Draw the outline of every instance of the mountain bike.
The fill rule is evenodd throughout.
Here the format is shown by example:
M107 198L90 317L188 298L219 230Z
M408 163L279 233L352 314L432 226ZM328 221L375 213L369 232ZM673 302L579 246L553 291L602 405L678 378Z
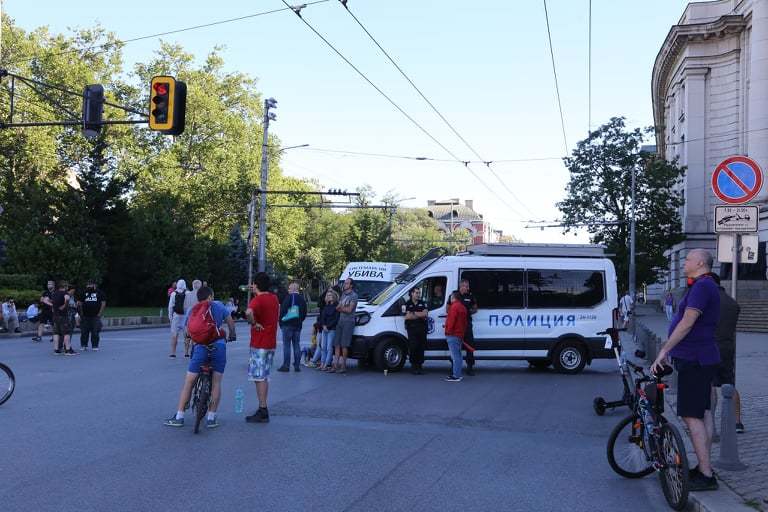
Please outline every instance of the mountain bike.
M623 386L623 391L622 398L618 400L608 402L601 396L596 397L593 401L593 408L596 414L600 416L604 415L607 409L614 409L620 407L626 406L632 409L634 400L634 380L627 364L627 358L620 341L619 332L627 331L627 328L609 328L602 332L597 333L597 335L609 335L612 340L614 353L622 380ZM635 356L644 360L646 353L641 350L635 350Z
M607 455L610 466L618 474L627 478L642 478L654 472L658 473L664 496L671 507L676 510L683 510L688 502L689 486L689 472L688 461L683 440L677 428L668 422L664 416L664 391L667 386L662 379L673 372L672 367L665 367L661 374L647 375L642 367L626 360L626 365L639 377L636 381L631 414L621 420L611 432L607 445Z
M15 377L12 371L7 365L0 363L0 406L10 398L14 391L15 387Z

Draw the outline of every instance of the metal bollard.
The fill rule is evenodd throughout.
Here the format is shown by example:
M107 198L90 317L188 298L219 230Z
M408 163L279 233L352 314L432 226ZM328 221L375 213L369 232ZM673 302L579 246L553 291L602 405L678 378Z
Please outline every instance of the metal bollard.
M744 470L747 466L742 463L739 458L737 437L736 430L735 405L733 401L734 388L731 384L726 384L721 387L722 400L721 417L722 415L720 434L721 438L720 445L720 456L716 465L719 468L732 471Z

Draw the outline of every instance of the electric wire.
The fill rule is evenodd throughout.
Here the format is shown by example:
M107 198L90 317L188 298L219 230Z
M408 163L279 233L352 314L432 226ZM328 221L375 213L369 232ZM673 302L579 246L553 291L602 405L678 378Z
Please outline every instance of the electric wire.
M511 205L484 181L480 177L469 165L469 162L461 159L437 139L401 107L388 95L372 81L331 43L300 14L301 8L293 8L285 0L281 0L285 5L290 8L303 23L335 53L361 77L415 126L426 135L457 162L463 164L468 171L493 195L503 204L512 211L520 215Z
M565 153L567 154L569 146L567 140L565 125L561 99L557 77L556 66L552 42L550 25L546 0L543 0L548 40L554 78L555 88L562 129Z
M295 148L300 150L353 156L400 159L419 161L448 162L455 162L455 160L422 156L415 156L368 152L310 147L303 148ZM539 157L510 159L484 160L468 161L468 163L480 164L493 163L505 163L526 162L562 160L563 156L555 156L551 157Z
M349 8L346 0L339 0L339 2L369 38L379 49L390 62L434 112L464 145L483 163L510 195L517 202L531 214L533 214L529 207L519 199L516 195L493 169L490 161L486 161L470 143L459 132L430 100L426 96L388 52L383 47L358 18Z
M21 57L4 65L7 66L43 57L49 57L63 55L70 53L82 52L88 52L93 49L104 48L103 50L94 53L94 55L108 51L110 46L118 46L129 43L194 30L235 22L293 9L292 7L285 7L251 14L187 27L126 39L95 45L85 49L71 49L53 53L41 55ZM328 2L331 0L316 0L303 4L304 7Z

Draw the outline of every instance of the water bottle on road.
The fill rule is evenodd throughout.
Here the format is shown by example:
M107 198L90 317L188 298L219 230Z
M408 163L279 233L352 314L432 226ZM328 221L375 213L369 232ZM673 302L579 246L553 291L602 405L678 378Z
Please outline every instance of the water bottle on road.
M244 393L242 389L238 388L235 393L235 413L243 413L244 409Z

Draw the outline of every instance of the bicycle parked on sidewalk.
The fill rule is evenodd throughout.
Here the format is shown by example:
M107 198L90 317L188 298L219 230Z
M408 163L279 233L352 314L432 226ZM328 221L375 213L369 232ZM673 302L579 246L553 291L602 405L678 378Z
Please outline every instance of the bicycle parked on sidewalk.
M0 363L0 406L10 398L14 391L15 387L15 377L12 371L7 365Z
M689 472L688 461L683 440L677 428L664 417L664 391L667 386L662 379L673 372L672 367L666 367L661 374L647 375L642 367L625 360L626 365L637 375L632 406L632 413L620 421L611 433L607 445L607 455L610 466L618 474L627 478L642 478L654 472L658 472L664 496L671 507L676 510L683 510L688 502L689 486Z

